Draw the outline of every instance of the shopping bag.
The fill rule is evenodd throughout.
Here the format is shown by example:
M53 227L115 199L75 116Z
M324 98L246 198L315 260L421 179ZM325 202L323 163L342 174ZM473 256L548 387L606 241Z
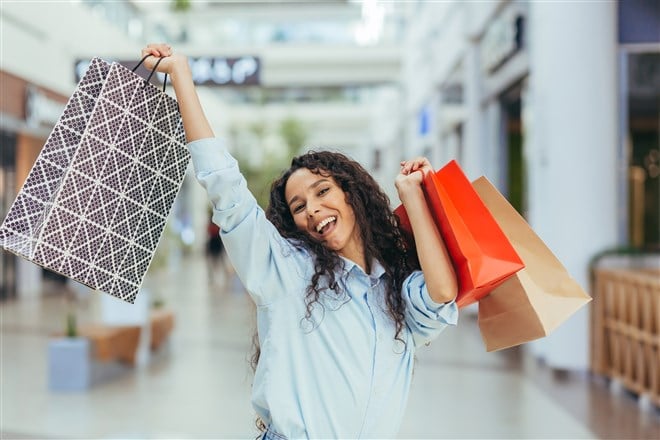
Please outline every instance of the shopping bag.
M487 351L503 349L546 336L592 299L569 274L562 264L520 215L484 176L473 182L473 186L523 260L525 267L497 287L486 297L479 300L478 313L478 323Z
M0 228L0 246L28 260L91 287L133 303L161 236L175 198L181 186L190 157L185 147L185 137L176 101L141 77L118 63L110 64L99 58L94 58L76 88L45 144Z
M456 303L461 308L476 302L485 296L506 279L523 268L524 264L507 238L468 180L456 161L452 161L437 171L424 177L423 185L426 201L436 224L442 235L458 279L458 292ZM394 211L399 217L404 236L413 235L405 208L401 205Z

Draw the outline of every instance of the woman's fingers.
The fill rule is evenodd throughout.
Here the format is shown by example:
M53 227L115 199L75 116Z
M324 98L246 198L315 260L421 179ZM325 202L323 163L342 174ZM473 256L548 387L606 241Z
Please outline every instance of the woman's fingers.
M161 62L157 65L157 71L164 73L171 73L171 70L176 62L182 62L185 58L174 54L172 47L164 43L153 43L148 45L141 50L142 57L148 56L144 62L144 67L150 70L156 68L156 64L161 58Z
M148 45L144 50L143 48L143 52L146 56L147 53L158 57L164 57L172 55L172 50L171 46L164 43L153 43Z
M430 163L427 158L423 157L418 157L411 160L402 161L400 164L401 166L401 173L406 175L419 170L423 170L430 167Z
M155 44L149 44L144 48L143 48L141 52L143 57L147 55L151 55L158 58L163 57L171 56L173 52L171 46L163 43L159 43Z

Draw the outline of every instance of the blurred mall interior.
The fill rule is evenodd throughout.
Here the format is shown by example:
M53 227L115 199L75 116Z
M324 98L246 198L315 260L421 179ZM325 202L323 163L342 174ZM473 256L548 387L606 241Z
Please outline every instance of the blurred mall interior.
M398 206L393 182L402 159L424 154L437 168L455 158L472 180L484 174L502 192L594 300L545 338L488 354L479 335L476 304L462 310L460 323L419 352L410 399L400 438L660 439L660 4L657 0L585 1L460 0L156 1L22 1L0 0L0 215L4 218L88 63L93 56L134 66L145 43L163 41L189 56L201 100L217 136L226 139L260 203L265 203L269 183L295 153L326 147L343 151L367 167ZM88 288L3 250L0 254L0 438L139 438L253 438L257 435L250 400L251 372L249 366L255 311L228 261L216 265L205 258L209 206L190 166L134 306ZM96 344L87 383L60 390L52 381L52 345L73 328Z

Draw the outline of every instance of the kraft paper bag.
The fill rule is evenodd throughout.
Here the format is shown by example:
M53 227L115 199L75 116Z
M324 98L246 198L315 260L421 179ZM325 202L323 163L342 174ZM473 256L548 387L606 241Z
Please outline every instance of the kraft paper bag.
M181 186L190 157L185 147L185 138L178 106L175 100L124 66L94 58L76 88L45 144L0 228L0 246L30 261L96 289L133 303L160 239L175 198Z
M546 336L592 299L570 275L562 264L531 228L523 218L484 176L473 182L473 186L515 248L525 264L525 268L508 279L479 301L478 306L478 323L487 351L494 351L514 346Z
M522 268L524 264L509 240L491 214L456 161L452 160L440 169L424 177L423 186L427 205L430 209L435 223L443 238L454 267L458 281L458 292L456 303L461 308L478 301L490 293L493 289ZM399 218L404 237L412 237L412 231L405 208L401 205L395 211Z

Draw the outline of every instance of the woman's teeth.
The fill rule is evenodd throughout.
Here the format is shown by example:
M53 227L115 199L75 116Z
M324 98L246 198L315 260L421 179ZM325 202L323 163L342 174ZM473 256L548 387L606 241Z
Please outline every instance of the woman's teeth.
M329 217L325 219L318 224L316 228L316 230L318 233L322 233L322 231L326 226L332 222L336 221L336 217L332 216L334 217Z

